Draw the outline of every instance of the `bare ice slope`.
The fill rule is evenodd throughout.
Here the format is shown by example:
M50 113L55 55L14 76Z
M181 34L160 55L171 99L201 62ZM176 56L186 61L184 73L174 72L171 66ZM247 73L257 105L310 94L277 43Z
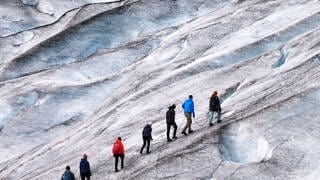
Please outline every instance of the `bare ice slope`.
M78 164L82 154L87 152L91 165L94 179L315 179L320 176L320 167L316 160L320 158L320 89L320 2L316 0L282 0L272 1L254 0L250 1L194 0L74 1L16 1L1 2L0 11L0 118L0 179L58 179L67 164L79 178ZM179 134L185 122L182 110L180 105L190 93L194 96L196 116L193 125L196 132L186 137ZM218 90L222 101L222 123L209 128L207 118L209 96L213 90ZM171 143L166 143L164 116L168 106L177 103L178 139ZM114 162L111 152L113 142L117 136L123 137L126 151L125 169L119 173L113 173ZM153 124L154 140L151 145L151 155L140 155L141 131L144 125L152 120Z

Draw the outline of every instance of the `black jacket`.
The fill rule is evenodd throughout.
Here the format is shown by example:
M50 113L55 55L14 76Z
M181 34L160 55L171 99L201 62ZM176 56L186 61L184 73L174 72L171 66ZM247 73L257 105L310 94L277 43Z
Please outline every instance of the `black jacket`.
M174 109L169 109L166 113L166 122L169 124L171 124L175 122L175 113Z
M142 134L143 137L151 138L152 140L152 134L151 136L152 132L152 128L151 125L147 124L144 128Z
M88 161L84 159L81 159L80 164L80 173L83 174L87 174L91 176L91 172L90 165Z
M221 109L219 97L211 97L210 99L209 106L209 110L212 111L221 111Z

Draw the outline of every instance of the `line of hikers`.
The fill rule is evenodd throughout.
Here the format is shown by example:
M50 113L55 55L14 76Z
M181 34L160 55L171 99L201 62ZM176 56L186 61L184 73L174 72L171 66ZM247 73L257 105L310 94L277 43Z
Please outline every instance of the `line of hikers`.
M166 114L166 119L167 129L166 134L167 138L167 142L171 142L173 139L177 139L176 133L178 127L175 121L175 111L176 105L174 104L169 106ZM187 122L183 129L181 133L185 135L191 134L193 131L191 127L192 123L192 117L195 118L194 104L192 95L189 95L189 97L182 105ZM210 98L209 105L209 126L214 126L214 119L216 113L217 123L221 123L221 106L217 91L214 91ZM124 162L125 152L121 137L118 137L114 143L112 150L113 155L115 159L115 172L119 172L118 165L119 157L121 161L121 169L125 168L124 167ZM142 134L143 144L140 150L141 155L146 145L146 154L150 154L150 141L153 140L152 135L152 123L148 123L143 129ZM80 162L80 172L81 180L86 180L84 179L90 180L91 173L90 166L89 162L87 160L87 156L88 155L84 154ZM62 180L75 180L74 174L70 171L70 167L68 165L61 179ZM174 129L172 139L170 137L170 131L172 125ZM188 129L188 134L186 132Z

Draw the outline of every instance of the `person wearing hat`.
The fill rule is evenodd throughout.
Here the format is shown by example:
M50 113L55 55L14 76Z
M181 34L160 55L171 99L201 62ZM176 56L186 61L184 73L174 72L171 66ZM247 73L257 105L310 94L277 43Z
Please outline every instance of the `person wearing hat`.
M118 169L118 161L120 157L121 160L121 169L125 168L124 167L124 158L125 154L124 145L123 145L121 137L118 137L114 143L112 151L113 155L115 158L115 172L116 172L120 171Z
M170 138L170 131L172 125L174 128L173 137L171 138L176 139L177 137L176 138L177 125L175 121L175 110L176 106L174 103L173 105L168 107L168 112L167 110L166 115L167 131L167 141L169 142L173 140L171 139Z
M84 179L90 180L91 172L90 165L88 161L87 160L87 155L85 154L83 154L83 158L81 159L79 168L80 170L80 174L81 180L86 180Z
M66 169L61 178L61 180L75 180L75 177L73 172L71 172L70 167L71 166L66 166Z
M144 128L142 132L143 144L143 145L140 151L140 154L144 153L143 152L144 147L147 145L147 152L145 153L149 154L151 152L149 151L150 145L150 140L153 140L152 135L152 123L148 123Z

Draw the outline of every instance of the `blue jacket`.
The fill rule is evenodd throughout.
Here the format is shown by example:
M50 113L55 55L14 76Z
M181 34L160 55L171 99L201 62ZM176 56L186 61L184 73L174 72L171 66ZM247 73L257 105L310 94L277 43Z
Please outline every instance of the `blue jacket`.
M62 176L61 180L76 180L74 175L70 170L66 170Z
M90 165L88 161L84 159L81 159L80 164L80 173L87 174L91 175Z
M189 98L190 99L187 99L182 105L183 110L184 108L184 112L191 113L194 115L195 115L194 108L194 104L193 100Z

